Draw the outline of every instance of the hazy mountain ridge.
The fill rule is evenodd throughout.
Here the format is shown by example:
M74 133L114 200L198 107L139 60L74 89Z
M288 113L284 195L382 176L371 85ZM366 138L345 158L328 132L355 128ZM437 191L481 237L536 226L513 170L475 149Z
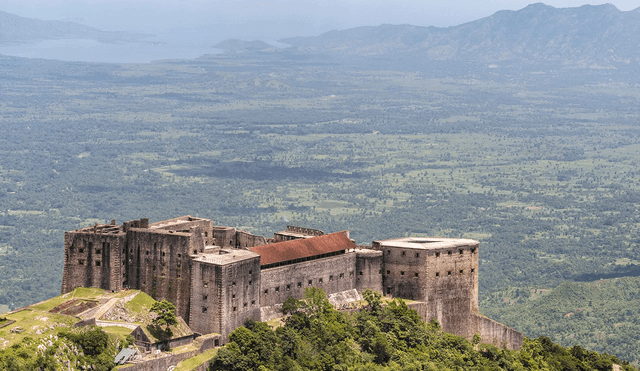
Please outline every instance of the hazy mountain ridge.
M227 51L236 53L243 52L268 51L275 51L277 48L264 42L259 40L249 41L245 41L238 39L233 38L231 39L227 39L213 46L215 48L222 49Z
M284 39L279 41L292 45L293 49L303 53L337 53L351 55L390 55L400 53L435 60L473 60L491 63L513 60L522 60L526 62L554 61L566 64L596 67L608 67L618 64L638 63L640 59L640 42L637 36L640 32L640 8L624 12L609 4L595 6L587 5L575 8L558 8L538 3L516 11L499 11L491 16L457 26L444 28L403 25L383 25L375 27L361 27L339 31L331 31L315 37L297 37Z
M150 35L126 33L128 32L119 32L103 31L96 28L72 22L67 22L52 20L42 20L27 18L0 11L0 45L32 42L42 40L69 39L73 38L84 39L94 39L98 41L107 43L114 42L137 42L139 38L145 37Z

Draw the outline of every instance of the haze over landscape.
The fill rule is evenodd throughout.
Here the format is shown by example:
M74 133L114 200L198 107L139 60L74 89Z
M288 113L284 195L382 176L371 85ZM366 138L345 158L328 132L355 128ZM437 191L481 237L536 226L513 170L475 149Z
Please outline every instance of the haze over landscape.
M322 1L300 2L272 1L268 3L235 1L206 2L193 0L177 3L166 1L53 1L26 1L6 0L0 10L26 18L72 22L106 31L123 32L146 36L134 44L121 42L100 43L84 41L88 38L94 40L89 34L61 42L31 40L31 44L15 47L16 40L10 40L13 46L8 48L6 40L0 43L0 54L50 59L115 62L148 62L156 59L193 58L203 54L220 52L210 47L226 39L261 40L273 45L287 46L277 41L284 38L319 35L328 31L385 24L401 24L428 27L450 27L477 20L503 10L519 10L530 4L525 1L499 1L481 2L457 0L442 4L434 2L406 1L383 2L341 1ZM565 0L545 3L556 8L583 6L586 2ZM633 1L610 2L621 11L631 11L639 6ZM12 31L11 24L5 20L3 34ZM605 4L597 2L590 5Z
M640 116L640 7L633 1L598 2L562 1L530 4L523 1L452 1L447 3L335 1L249 3L234 1L3 1L0 10L0 313L60 295L65 231L105 223L149 218L152 222L189 214L269 237L292 224L332 232L347 229L358 244L394 237L457 237L479 240L479 312L518 330L531 339L542 336L571 349L571 357L542 339L525 349L552 348L562 357L582 359L582 348L611 354L636 366L640 363ZM0 366L4 349L26 335L38 338L53 331L11 336L0 315ZM520 353L502 353L504 370L528 363ZM412 357L404 353L391 358L403 365ZM486 347L477 357L495 360Z

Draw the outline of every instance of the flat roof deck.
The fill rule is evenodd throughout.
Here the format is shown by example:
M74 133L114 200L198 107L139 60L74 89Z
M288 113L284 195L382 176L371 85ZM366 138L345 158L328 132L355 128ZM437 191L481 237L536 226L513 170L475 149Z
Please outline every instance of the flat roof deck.
M193 222L196 221L208 221L209 219L194 217L188 215L175 218L157 222L149 224L149 229L162 229L173 226L179 226L180 224Z
M248 259L259 257L260 255L248 250L236 249L221 249L213 248L211 249L206 249L206 253L199 253L193 260L198 262L209 263L217 265L224 265Z
M464 246L475 246L480 245L478 241L470 239L454 238L443 238L421 237L405 237L399 238L385 240L373 241L383 247L393 247L408 248L430 250L452 248Z

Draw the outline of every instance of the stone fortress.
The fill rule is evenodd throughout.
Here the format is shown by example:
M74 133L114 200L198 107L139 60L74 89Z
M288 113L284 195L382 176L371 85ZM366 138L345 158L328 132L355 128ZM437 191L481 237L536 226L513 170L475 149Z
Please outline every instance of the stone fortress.
M212 220L187 216L151 223L145 218L116 225L115 220L108 224L83 228L65 233L65 247L62 293L67 293L78 287L97 287L115 292L126 288L139 289L159 300L166 299L175 304L177 315L183 318L194 332L202 334L219 333L223 338L250 318L261 322L281 316L279 309L288 297L302 298L305 288L315 286L323 289L333 303L343 304L361 299L360 293L368 288L388 296L408 299L424 320L437 319L444 330L471 340L478 333L484 342L515 349L522 345L523 334L479 314L478 305L478 265L479 245L477 241L466 239L408 237L376 241L370 246L358 246L350 239L349 231L326 234L318 230L290 226L270 239L230 227L214 226Z

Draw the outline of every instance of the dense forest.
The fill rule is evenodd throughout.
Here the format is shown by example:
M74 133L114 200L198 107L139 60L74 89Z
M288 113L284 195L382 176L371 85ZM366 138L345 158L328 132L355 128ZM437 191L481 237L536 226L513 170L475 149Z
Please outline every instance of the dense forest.
M519 329L530 337L549 336L554 342L561 342L566 346L580 345L585 348L601 352L615 348L615 353L637 365L640 360L640 344L637 339L640 327L636 319L640 313L637 304L640 297L640 277L624 277L590 282L565 282L552 289L514 288L485 295L481 303L483 313L491 318L500 318L503 323Z
M213 55L189 61L168 61L135 65L74 63L2 57L0 63L0 308L13 309L60 293L64 232L83 226L148 217L153 221L189 214L268 236L292 223L330 232L349 228L359 244L370 244L372 240L406 236L468 237L480 240L480 298L510 290L552 289L565 281L588 282L606 278L640 275L640 188L637 165L640 154L638 118L638 76L630 69L566 68L560 65L492 67L434 61L401 65L392 70L383 59L329 59L305 55ZM615 344L606 344L602 350L629 359ZM507 312L493 312L492 317L500 322Z

